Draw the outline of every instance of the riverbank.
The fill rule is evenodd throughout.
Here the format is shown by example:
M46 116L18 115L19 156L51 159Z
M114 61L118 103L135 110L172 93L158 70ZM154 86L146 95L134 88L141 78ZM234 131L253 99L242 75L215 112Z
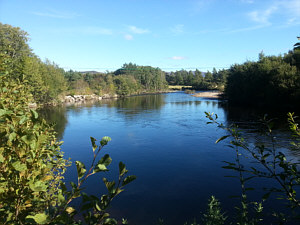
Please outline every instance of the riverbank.
M218 99L222 97L223 93L224 92L216 91L207 91L203 92L199 92L192 95L194 97L210 98Z
M88 102L92 102L99 101L107 99L113 99L117 98L126 97L138 96L147 95L162 94L166 93L177 92L173 90L166 90L164 91L147 92L143 92L136 94L134 94L126 96L114 94L104 94L103 96L95 95L96 94L88 95L68 95L61 99L61 103L64 104L70 105L71 104L78 104Z
M145 92L141 92L141 93L124 96L125 95L109 94L105 94L101 96L99 95L94 94L88 95L70 95L62 96L58 99L60 100L55 100L51 102L42 104L32 103L28 104L30 108L37 108L45 106L49 106L66 105L78 105L87 103L91 103L109 99L114 99L124 97L140 96L147 95L151 95L169 93L177 92L174 90L165 90L163 91Z

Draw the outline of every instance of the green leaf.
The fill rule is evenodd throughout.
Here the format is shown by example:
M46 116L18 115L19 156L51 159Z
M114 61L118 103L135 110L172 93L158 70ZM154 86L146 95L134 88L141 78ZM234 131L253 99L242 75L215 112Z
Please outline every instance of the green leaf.
M94 169L94 171L95 173L103 171L108 171L107 167L103 164L97 164Z
M122 185L123 186L124 186L130 183L136 179L136 176L132 175L131 175L127 177L123 180Z
M0 154L0 163L4 162L4 158L2 154Z
M65 184L66 183L60 182L60 186L62 191L62 193L66 193L67 192L67 188Z
M96 201L95 206L96 210L98 211L102 211L102 210L98 203Z
M215 143L217 143L229 137L231 135L225 135L227 136L223 136L217 140L216 141Z
M82 162L78 161L75 162L77 168L78 178L81 179L84 175L86 171L85 166Z
M107 145L108 142L111 141L111 138L107 136L104 136L100 142L101 146L103 146Z
M40 181L36 181L35 183L29 183L29 186L32 191L39 192L43 192L47 191L48 185L47 186L44 182Z
M117 221L115 219L111 218L107 218L107 220L106 218L103 224L104 225L117 225Z
M6 110L2 109L0 109L0 116L2 116L6 114L8 112Z
M93 153L97 148L99 146L96 145L96 141L98 140L94 139L96 138L90 137L93 149Z
M27 119L27 117L26 116L22 116L19 122L20 125L24 123Z
M106 187L110 194L112 192L115 186L115 181L110 182L105 178L103 178L103 181Z
M6 114L11 114L12 112L13 111L2 109L0 109L0 116L2 116Z
M33 216L30 215L26 217L26 219L30 219L30 218L34 219L34 221L38 224L46 224L48 221L48 215L47 215L44 213L39 213Z
M71 214L75 212L76 210L72 207L67 207L65 211L69 214Z
M12 163L12 165L14 168L16 170L20 172L26 170L27 168L26 164L21 163L20 161L15 161L17 162Z
M10 133L9 135L9 138L8 138L11 143L14 139L15 141L15 139L17 135L17 134L13 132L14 133Z
M101 158L97 164L104 164L105 166L109 166L110 165L112 161L111 157L107 154L105 155Z
M126 168L125 164L121 162L119 164L119 176L122 176L128 172L128 170Z
M36 119L38 118L38 114L35 110L31 109L30 110L30 111L32 115L33 118Z

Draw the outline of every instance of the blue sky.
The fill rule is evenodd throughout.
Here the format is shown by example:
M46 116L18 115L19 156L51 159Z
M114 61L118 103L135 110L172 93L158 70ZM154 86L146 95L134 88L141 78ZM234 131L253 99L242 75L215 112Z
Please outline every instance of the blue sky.
M266 55L277 55L285 53L292 48L300 33L300 0L84 0L0 0L0 22L19 27L28 32L30 36L30 45L35 53L43 60L47 58L67 70L71 69L81 71L85 70L112 71L119 68L125 63L133 62L139 65L148 65L160 68L167 71L173 71L182 69L193 70L197 68L203 71L212 70L213 66L218 69L226 68L235 63L242 63L248 60L257 60L259 53L263 50Z

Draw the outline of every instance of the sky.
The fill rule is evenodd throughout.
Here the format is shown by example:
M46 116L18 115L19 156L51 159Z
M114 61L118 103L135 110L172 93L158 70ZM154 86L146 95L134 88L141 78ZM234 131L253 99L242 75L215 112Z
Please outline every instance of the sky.
M43 60L48 59L66 70L72 69L78 71L96 70L101 72L112 71L122 67L124 63L132 62L138 65L158 67L166 71L174 71L182 69L191 70L211 71L214 67L218 69L227 68L236 63L242 63L248 60L252 61L258 59L258 54L262 51L267 55L277 55L287 53L297 41L297 36L300 36L300 0L0 0L0 22L21 28L29 34L30 39L29 44L35 54Z

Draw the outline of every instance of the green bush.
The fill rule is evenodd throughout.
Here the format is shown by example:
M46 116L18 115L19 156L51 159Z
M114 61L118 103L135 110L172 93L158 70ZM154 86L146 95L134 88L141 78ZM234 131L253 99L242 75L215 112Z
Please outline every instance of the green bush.
M28 104L32 100L31 96L24 86L18 82L14 82L6 77L2 76L0 81L1 85L0 90L0 164L0 200L1 204L0 215L1 221L5 221L9 224L22 224L28 216L38 215L51 207L59 206L64 198L59 185L63 178L63 174L69 162L63 158L60 149L61 143L56 141L53 131L44 121L39 121L37 112L28 108Z
M71 182L72 189L68 191L63 180L63 175L70 163L69 161L63 158L63 154L60 150L61 143L56 140L54 131L47 125L45 121L39 119L36 111L28 108L28 104L33 100L25 85L6 76L0 76L0 172L0 221L4 224L83 224L75 219L74 215L82 214L87 224L117 224L116 220L112 219L106 211L113 199L123 191L123 187L134 180L136 176L126 176L128 171L122 162L119 163L119 177L118 182L108 180L103 177L103 181L107 189L108 193L98 197L94 196L90 196L82 192L82 186L88 177L97 173L107 171L112 160L108 154L104 155L99 161L97 158L102 148L110 141L110 137L104 137L100 142L99 147L96 143L96 139L91 138L93 153L93 160L90 168L86 169L84 164L79 161L75 163L77 168L78 178L76 184ZM78 213L70 204L74 198L82 197L83 204Z

